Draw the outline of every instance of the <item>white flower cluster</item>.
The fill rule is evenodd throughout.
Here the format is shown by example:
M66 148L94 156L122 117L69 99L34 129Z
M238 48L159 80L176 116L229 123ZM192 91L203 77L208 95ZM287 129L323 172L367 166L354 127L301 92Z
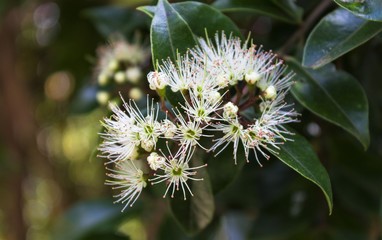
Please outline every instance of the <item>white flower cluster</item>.
M141 113L134 101L124 102L123 109L112 107L114 114L110 119L104 119L105 132L101 134L104 140L99 149L104 157L118 166L123 162L133 162L139 159L148 166L146 172L134 167L134 171L121 169L109 175L119 181L112 182L123 188L118 201L126 201L132 205L148 182L154 184L166 182L167 186L164 198L170 191L173 198L175 191L182 189L185 200L187 191L192 195L192 191L187 182L191 180L203 180L195 177L196 170L207 165L190 167L195 149L202 149L206 151L216 151L216 155L220 153L229 145L233 144L233 161L237 164L237 152L240 147L244 149L245 161L249 162L251 150L260 166L259 154L269 159L267 152L277 154L280 144L288 140L285 136L290 134L284 124L296 121L297 114L284 99L291 86L293 73L287 71L282 61L277 59L275 54L263 50L247 41L243 43L241 39L223 34L217 34L214 41L207 39L199 39L199 45L182 56L178 55L176 61L166 60L147 76L150 88L157 91L162 101L162 107L167 108L163 98L171 98L167 93L181 96L182 99L175 108L166 112L166 118L159 119L159 105L148 99L146 113ZM166 143L168 155L156 147L162 138ZM212 144L208 147L201 143L201 139L211 139Z
M141 45L137 43L130 43L118 36L112 39L110 45L99 47L97 51L98 59L97 67L95 72L96 74L98 84L101 90L98 92L97 97L98 102L104 106L110 98L108 92L102 89L108 86L113 82L117 84L129 83L135 85L137 85L143 77L142 66L149 55L147 50Z

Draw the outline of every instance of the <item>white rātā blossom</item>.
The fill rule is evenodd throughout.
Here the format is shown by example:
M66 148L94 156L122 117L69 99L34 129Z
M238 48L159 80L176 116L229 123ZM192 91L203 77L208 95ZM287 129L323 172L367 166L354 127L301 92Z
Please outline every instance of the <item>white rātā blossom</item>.
M194 58L187 52L183 57L178 53L176 61L174 64L170 59L163 61L163 65L159 65L159 70L167 76L168 84L173 92L183 91L187 91L205 78L205 73L200 61Z
M108 167L109 173L106 175L111 179L107 179L105 184L113 186L112 188L121 192L113 197L119 198L114 202L126 204L125 205L122 210L123 212L127 206L133 206L133 205L140 195L142 191L147 185L147 178L141 169L137 168L133 162L134 160L128 160L116 163L115 168L110 170Z
M143 115L134 101L130 100L126 103L121 96L123 103L123 110L116 106L112 105L112 111L114 113L110 119L104 119L103 125L105 128L105 132L100 134L104 140L98 149L102 152L102 157L108 158L111 162L124 160L130 158L133 153L136 146L140 146L148 152L155 148L156 143L162 131L159 122L157 121L159 109L157 105L155 106L152 99L151 105L147 97L147 111L146 116Z
M168 185L163 196L164 199L166 197L167 193L171 192L171 196L173 199L175 191L179 191L181 188L183 195L185 201L186 199L186 190L193 196L193 194L187 182L190 180L197 181L202 181L204 178L197 178L193 177L197 174L196 170L207 166L207 164L195 167L190 167L189 163L194 153L195 148L187 148L181 147L174 156L172 154L169 148L168 149L170 156L167 157L162 151L162 153L165 159L165 163L159 167L163 172L162 174L155 174L153 178L148 180L154 185L165 181Z

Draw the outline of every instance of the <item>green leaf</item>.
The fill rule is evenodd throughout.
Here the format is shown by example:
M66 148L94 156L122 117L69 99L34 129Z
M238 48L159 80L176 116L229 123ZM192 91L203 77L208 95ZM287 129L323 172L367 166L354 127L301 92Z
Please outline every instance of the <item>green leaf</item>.
M357 17L345 10L339 8L324 17L311 32L308 38L304 49L303 58L303 66L317 68L326 64L332 61L369 40L377 34L382 31L382 23L368 21Z
M328 204L329 210L329 214L331 214L333 206L332 192L329 175L326 170L322 165L320 161L312 148L307 140L303 137L296 133L293 137L292 136L293 141L286 141L284 144L280 145L279 153L274 155L287 165L304 177L316 184L321 189L324 194ZM292 131L291 129L288 130Z
M184 99L182 95L178 90L178 92L174 92L172 91L170 86L166 86L165 90L165 94L166 98L172 106L177 108L180 111L182 111L180 104L183 104L185 100Z
M170 200L170 204L172 212L176 220L189 235L194 235L198 233L204 229L211 222L213 218L215 206L214 205L214 199L208 173L206 167L197 170L198 174L196 175L196 179L201 177L205 180L201 181L187 181L194 196L190 196L188 195L186 200L184 200L182 191L176 191L175 197ZM199 166L203 164L201 160L204 154L196 151L191 161L195 166Z
M128 35L134 32L138 28L148 26L148 23L144 17L144 15L137 11L132 9L117 7L111 6L113 7L102 7L92 8L84 11L84 16L90 19L94 24L99 33L101 33L107 39L111 34L118 33L125 35Z
M151 42L151 48L152 52L153 62L160 61L169 57L171 59L175 62L177 51L181 54L185 53L188 48L194 47L196 43L193 37L193 34L189 26L185 21L173 7L165 0L159 0L155 11L155 15L152 21L150 34Z
M69 239L73 240L82 239L90 235L101 232L111 232L117 228L119 223L128 216L131 216L136 213L138 209L137 207L129 209L125 212L121 214L121 206L113 204L111 200L97 200L95 201L88 201L80 203L71 208L59 219L54 232L54 239L60 240Z
M274 18L280 20L290 23L297 23L301 22L302 16L302 9L295 5L294 1L288 0L250 0L252 1L244 0L218 0L214 2L213 6L220 9L224 12L230 12L237 11L252 12L258 14L266 15Z
M296 60L289 58L287 62L289 66L297 75L300 80L292 87L292 92L296 99L305 107L319 116L343 128L357 138L362 144L365 149L369 146L370 140L368 122L368 104L366 96L361 85L348 73L341 71L336 71L335 67L331 64L316 70L303 68Z
M216 32L224 30L227 33L232 33L236 36L241 36L240 30L237 27L231 20L219 11L213 8L208 5L202 3L189 1L191 2L186 2L176 3L171 5L181 16L187 23L191 29L193 33L198 36L205 36L205 28L209 34L215 34ZM150 16L150 17L154 17L156 6L146 6L138 8L138 9L144 12Z
M338 5L350 11L354 14L363 18L374 21L382 21L382 0L334 0Z

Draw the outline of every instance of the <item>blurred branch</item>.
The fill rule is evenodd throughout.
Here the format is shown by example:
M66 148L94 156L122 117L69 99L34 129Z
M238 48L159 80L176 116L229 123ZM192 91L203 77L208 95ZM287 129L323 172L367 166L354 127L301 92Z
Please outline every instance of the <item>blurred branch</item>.
M278 53L282 56L288 53L290 49L295 43L297 41L301 39L305 34L312 26L313 24L317 22L317 20L332 4L332 0L323 0L310 14L300 27L288 40L279 50Z
M16 44L20 31L21 11L14 9L6 14L2 20L0 28L0 101L2 112L0 132L2 137L1 141L5 146L9 157L8 161L13 167L9 172L5 180L7 195L2 199L6 202L5 212L7 223L7 239L26 239L27 228L24 220L23 211L24 207L23 184L27 176L27 161L32 157L28 154L34 146L30 146L35 143L35 128L33 122L33 110L28 92L22 81L22 74L16 69L18 61L17 57L18 53Z

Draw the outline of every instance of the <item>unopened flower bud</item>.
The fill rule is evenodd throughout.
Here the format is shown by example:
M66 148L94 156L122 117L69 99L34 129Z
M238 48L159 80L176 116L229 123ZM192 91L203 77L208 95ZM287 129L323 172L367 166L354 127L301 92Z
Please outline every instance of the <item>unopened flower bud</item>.
M268 87L267 87L264 93L265 100L266 99L274 99L276 97L277 93L276 88L272 85Z
M235 118L237 115L238 111L238 107L234 104L231 102L229 102L225 104L223 108L223 117L229 119Z
M168 83L167 77L164 73L155 71L156 72L150 72L147 76L147 77L149 84L150 89L154 90L161 89L162 89L166 87Z
M149 165L151 169L155 171L159 168L165 164L165 158L161 156L159 156L156 152L152 152L148 157L147 160Z
M175 136L177 130L177 126L174 123L167 119L165 119L162 123L162 130L166 138L171 138Z
M141 141L141 146L145 151L149 152L153 150L154 144L153 140L145 139Z
M98 84L101 86L104 86L109 82L109 78L108 74L107 74L103 72L99 74L97 80L98 80Z
M107 66L108 66L108 70L111 72L113 72L117 70L119 66L119 62L115 59L114 59L110 61Z
M135 87L133 88L129 91L129 97L132 99L137 100L141 99L143 95L142 91L138 88Z
M138 66L134 66L127 69L126 73L126 77L129 82L134 83L138 83L138 82L142 76L142 72L140 68Z
M216 82L218 86L223 88L228 86L229 82L229 76L226 74L221 74L216 77Z
M247 83L252 85L259 81L261 79L261 75L256 71L252 71L252 72L245 74L245 80Z
M115 81L120 84L124 82L126 79L126 74L122 71L117 71L119 72L115 73L114 78Z
M104 91L99 91L98 93L97 91L96 98L98 103L102 105L106 105L110 98L110 96L108 92Z
M209 100L211 103L215 103L219 101L221 98L221 94L217 91L210 91L207 95L208 102Z

